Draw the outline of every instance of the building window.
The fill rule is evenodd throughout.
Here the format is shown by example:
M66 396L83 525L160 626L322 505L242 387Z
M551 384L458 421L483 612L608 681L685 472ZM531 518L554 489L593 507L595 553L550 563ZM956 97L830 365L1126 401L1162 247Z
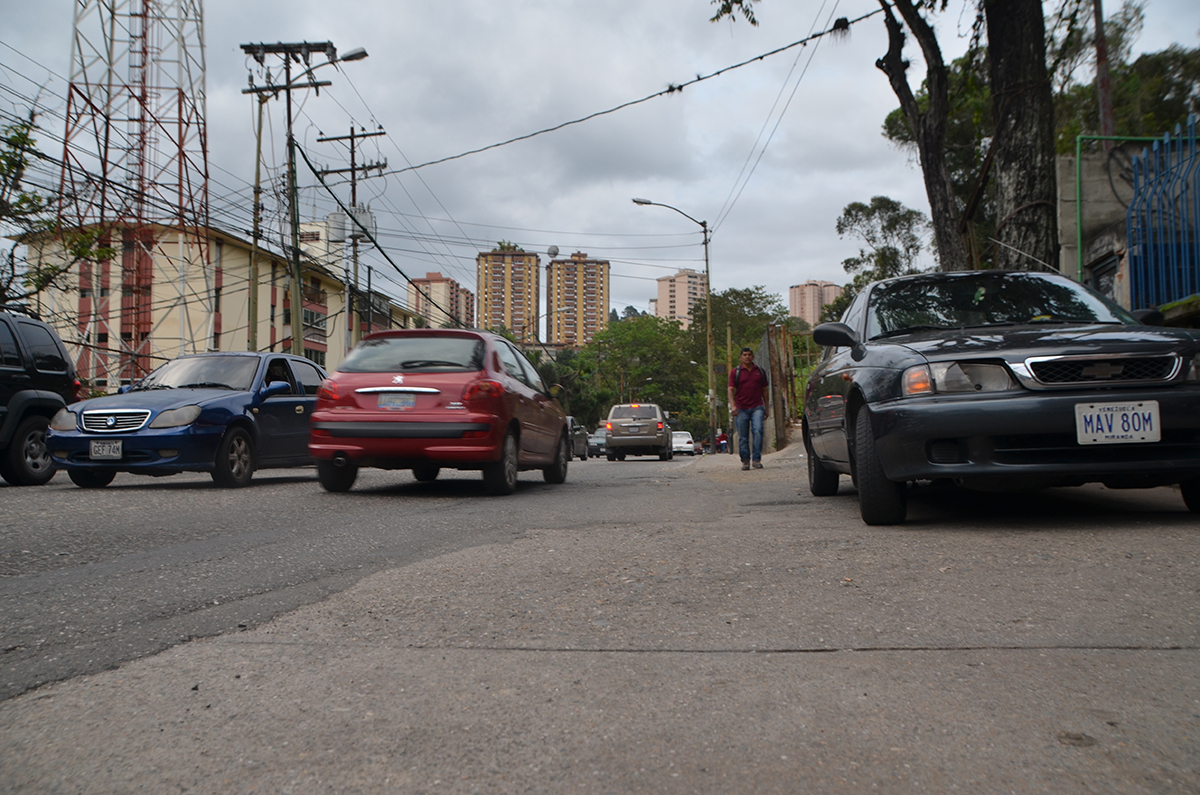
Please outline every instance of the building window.
M326 352L309 348L304 348L304 356L318 365L324 367L326 363Z

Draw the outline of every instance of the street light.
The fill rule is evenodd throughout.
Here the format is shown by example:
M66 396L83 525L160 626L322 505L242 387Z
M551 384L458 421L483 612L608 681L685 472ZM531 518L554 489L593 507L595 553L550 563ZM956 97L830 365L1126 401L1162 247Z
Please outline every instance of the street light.
M716 408L714 358L714 343L711 308L712 293L711 288L709 253L709 232L706 221L697 220L676 207L642 198L632 198L633 203L640 206L658 206L673 210L701 227L703 234L704 255L705 259L706 312L708 388L708 398L710 433L710 449L716 451Z

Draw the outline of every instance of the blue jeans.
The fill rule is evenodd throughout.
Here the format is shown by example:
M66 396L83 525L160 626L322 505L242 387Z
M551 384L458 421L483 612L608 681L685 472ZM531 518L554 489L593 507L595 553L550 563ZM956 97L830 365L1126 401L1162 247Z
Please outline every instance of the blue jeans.
M738 409L736 419L740 457L743 462L751 460L760 462L763 444L765 406L759 406L748 410ZM751 431L753 435L751 448Z

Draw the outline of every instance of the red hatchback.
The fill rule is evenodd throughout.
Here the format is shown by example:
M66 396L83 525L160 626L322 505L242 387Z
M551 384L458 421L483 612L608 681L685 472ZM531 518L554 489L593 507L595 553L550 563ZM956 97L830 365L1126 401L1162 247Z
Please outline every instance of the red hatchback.
M432 481L443 467L481 471L488 494L511 494L515 489L519 470L541 469L548 483L564 483L570 457L567 417L535 369L515 347L499 335L477 330L414 329L379 332L363 338L319 389L310 427L309 451L316 460L319 480L325 489L334 493L351 489L359 468L410 469L419 481Z

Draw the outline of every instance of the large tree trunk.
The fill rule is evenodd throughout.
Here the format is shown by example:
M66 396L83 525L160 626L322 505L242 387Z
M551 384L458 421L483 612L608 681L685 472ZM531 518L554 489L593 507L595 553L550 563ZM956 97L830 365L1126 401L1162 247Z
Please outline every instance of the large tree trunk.
M947 71L934 32L909 0L879 1L885 12L889 41L889 51L875 63L887 75L915 137L931 213L940 271L966 271L969 267L965 243L958 229L959 208L953 195L945 155L945 139L948 111L948 88ZM893 5L918 41L927 67L928 109L922 112L907 81L908 62L903 59L904 32L892 13Z
M989 47L990 75L995 130L993 174L996 184L997 225L995 262L998 268L1025 270L1058 269L1058 248L1053 104L1051 83L1046 69L1045 32L1041 0L984 0Z

